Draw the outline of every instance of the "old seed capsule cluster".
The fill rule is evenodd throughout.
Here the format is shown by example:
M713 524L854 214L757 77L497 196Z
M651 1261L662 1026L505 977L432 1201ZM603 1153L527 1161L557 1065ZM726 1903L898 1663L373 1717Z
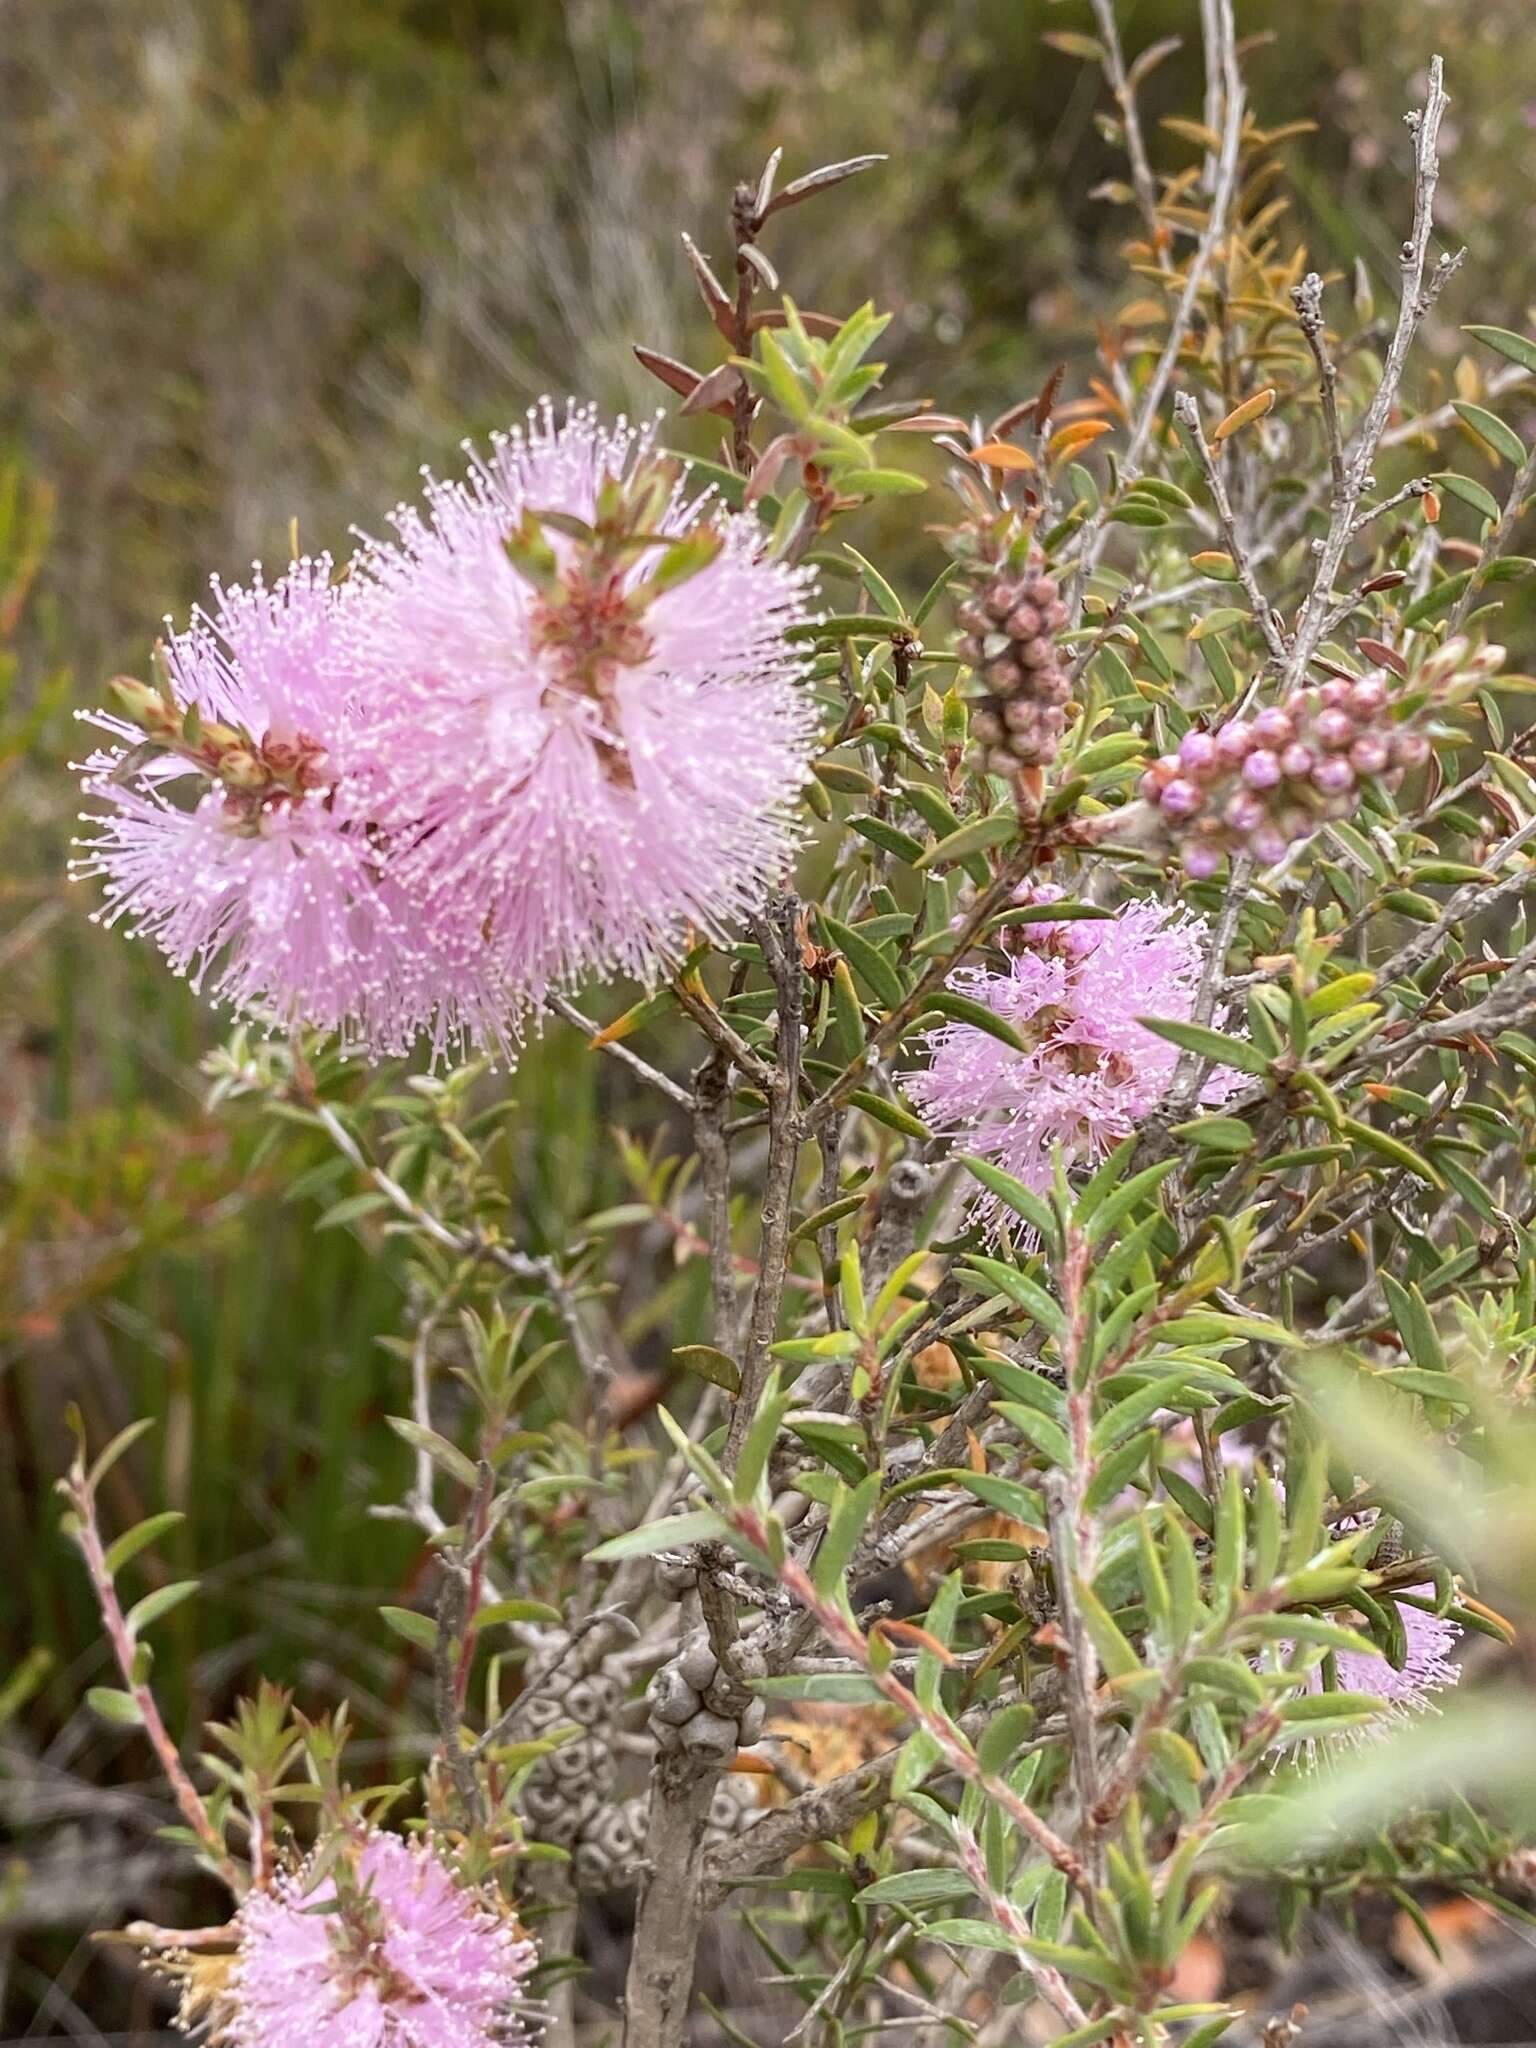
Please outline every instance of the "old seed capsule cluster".
M1144 775L1140 791L1177 847L1187 874L1198 880L1214 874L1224 856L1244 853L1269 866L1326 821L1347 818L1358 807L1362 786L1378 779L1391 788L1404 771L1427 760L1430 742L1413 725L1395 723L1386 675L1378 670L1352 682L1339 677L1297 693L1284 705L1263 709L1252 719L1231 719L1213 732L1190 731L1175 752L1161 756Z
M1065 726L1071 687L1058 655L1057 636L1068 622L1068 611L1037 547L1030 549L1022 570L1006 562L993 568L957 611L965 633L957 649L988 684L989 697L972 715L971 728L984 752L986 768L995 773L1011 773L1022 767L1048 764L1055 758Z

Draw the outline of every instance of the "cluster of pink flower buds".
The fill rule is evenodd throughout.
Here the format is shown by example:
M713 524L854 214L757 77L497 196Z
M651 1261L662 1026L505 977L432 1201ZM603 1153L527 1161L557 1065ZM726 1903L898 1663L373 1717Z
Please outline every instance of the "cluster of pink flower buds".
M271 728L258 740L245 728L196 718L191 722L172 696L136 679L121 676L108 686L117 708L168 751L179 755L222 787L225 813L235 827L257 826L263 814L332 786L328 749L317 737L300 729L290 736Z
M1404 771L1426 761L1430 742L1413 725L1394 723L1387 676L1378 670L1354 681L1338 678L1296 693L1285 705L1263 709L1251 720L1232 718L1213 732L1189 731L1176 752L1160 757L1142 778L1141 793L1177 845L1187 874L1198 880L1213 875L1225 855L1244 853L1269 866L1327 820L1348 817L1358 805L1361 785L1377 779L1391 787Z
M972 730L985 751L985 764L991 772L1009 774L1021 767L1047 764L1054 759L1066 724L1065 709L1072 689L1058 658L1056 636L1067 623L1068 612L1037 548L1031 548L1022 568L1006 563L994 567L957 611L965 632L957 651L989 684L990 698L972 715Z

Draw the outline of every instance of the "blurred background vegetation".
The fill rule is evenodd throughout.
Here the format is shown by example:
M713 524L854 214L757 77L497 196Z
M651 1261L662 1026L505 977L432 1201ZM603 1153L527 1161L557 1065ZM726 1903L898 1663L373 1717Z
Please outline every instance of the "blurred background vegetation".
M157 620L194 602L208 575L286 559L290 538L337 549L471 436L509 422L546 389L649 412L664 395L633 362L634 339L705 366L716 360L677 234L719 251L731 185L782 144L788 175L860 151L889 151L885 168L781 223L772 253L799 301L844 314L868 296L892 310L890 388L958 411L1001 409L1063 358L1085 374L1102 314L1125 297L1125 212L1096 189L1121 174L1098 72L1040 37L1090 26L1070 0L225 0L9 0L0 55L0 1356L0 1704L10 1756L0 1809L16 1845L0 1874L0 2035L130 2033L151 2010L79 1937L92 1919L179 1906L134 1789L143 1754L77 1706L104 1663L78 1567L53 1533L65 1402L79 1401L96 1441L143 1412L163 1425L114 1475L116 1520L171 1506L189 1518L164 1548L171 1576L206 1573L208 1594L165 1626L158 1681L176 1724L219 1710L257 1673L300 1685L310 1710L349 1693L363 1739L389 1752L410 1678L406 1646L379 1639L374 1603L402 1597L422 1563L418 1538L365 1512L403 1486L403 1449L381 1424L400 1367L377 1340L402 1326L402 1276L368 1224L315 1233L316 1201L290 1191L316 1159L313 1137L203 1112L197 1062L219 1027L157 960L90 925L91 890L63 879L75 808L72 716L117 669L143 670ZM1452 93L1441 220L1471 251L1429 346L1449 378L1461 318L1528 324L1536 273L1536 44L1526 0L1346 0L1326 7L1243 0L1252 94L1261 121L1317 124L1290 148L1298 205L1318 268L1364 268L1390 294L1407 203L1401 113L1429 51L1443 50ZM503 1148L510 1203L535 1241L626 1190L607 1131L629 1114L622 1073L561 1028L528 1057ZM1183 37L1143 93L1149 117L1200 110L1197 0L1125 0L1126 48ZM933 546L916 521L884 535L886 566L933 572ZM653 1304L621 1304L642 1365ZM1189 146L1153 128L1160 162Z

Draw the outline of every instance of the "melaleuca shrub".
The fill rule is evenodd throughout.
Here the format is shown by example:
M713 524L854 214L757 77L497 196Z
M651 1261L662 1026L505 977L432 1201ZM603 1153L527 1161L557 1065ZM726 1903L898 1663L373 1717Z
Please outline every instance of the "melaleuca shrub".
M1471 312L1455 261L1431 251L1443 91L1437 64L1409 128L1410 225L1385 346L1266 201L1284 140L1247 107L1229 6L1206 8L1211 128L1147 144L1119 35L1072 45L1104 71L1132 150L1131 301L1100 350L981 426L915 395L873 355L887 319L799 307L762 249L778 215L874 169L863 157L781 182L778 156L731 197L729 270L686 243L721 359L701 369L646 343L639 360L721 439L692 469L645 429L544 406L337 571L318 561L222 594L102 716L85 865L122 917L242 1019L207 1068L221 1114L261 1105L331 1149L297 1192L371 1245L402 1281L395 1428L412 1461L403 1498L372 1504L419 1532L422 1568L379 1622L426 1769L392 1790L343 1779L334 1703L258 1694L188 1767L149 1683L162 1594L119 1595L158 1530L102 1531L97 1487L130 1440L76 1461L65 1489L122 1681L95 1704L151 1741L178 1804L182 1842L230 1896L224 1924L133 1933L217 2039L441 2045L519 2038L536 1944L553 2039L572 2041L599 1894L624 1928L626 2048L677 2048L702 1957L732 2040L923 2023L1043 2038L1214 2041L1237 2012L1187 1996L1190 1946L1256 1871L1291 1929L1307 1904L1510 1890L1530 1851L1466 1766L1472 1798L1432 1818L1434 1775L1388 1766L1398 1743L1454 1739L1470 1638L1505 1644L1530 1597L1523 1549L1488 1542L1489 1514L1522 1515L1518 1416L1531 1374L1536 949L1526 924L1536 792L1518 665L1533 341L1478 320L1446 378L1414 349L1430 310ZM602 1118L525 1043L543 1033L603 1080ZM763 1972L714 1969L732 1916Z

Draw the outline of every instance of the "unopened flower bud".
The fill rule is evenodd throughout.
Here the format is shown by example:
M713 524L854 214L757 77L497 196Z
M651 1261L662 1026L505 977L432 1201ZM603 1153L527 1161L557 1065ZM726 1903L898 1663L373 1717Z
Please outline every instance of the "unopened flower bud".
M1199 810L1201 803L1200 792L1193 783L1183 779L1175 779L1162 790L1160 802L1163 813L1172 818L1186 818L1192 816Z
M1295 736L1292 721L1285 711L1277 707L1267 707L1259 712L1253 722L1254 737L1265 747L1278 750L1288 744Z
M261 762L247 749L238 746L227 749L221 756L218 766L219 779L229 790L252 791L263 788L268 782L269 777Z
M1281 766L1278 758L1271 750L1260 748L1249 754L1243 764L1241 772L1244 783L1251 789L1260 790L1274 787L1281 780Z
M109 696L124 715L147 731L159 733L174 729L179 723L179 715L153 687L139 680L125 675L113 679L107 686Z
M1374 675L1365 678L1351 686L1348 693L1347 708L1356 719L1365 720L1374 718L1385 708L1388 701L1388 691L1380 677Z
M1285 748L1280 757L1280 763L1283 775L1294 780L1308 776L1316 758L1311 748L1299 742L1294 742Z
M1266 823L1253 832L1249 839L1249 849L1257 859L1266 865L1271 865L1283 858L1289 847L1289 842L1285 833L1272 823Z
M1315 733L1322 744L1331 750L1340 750L1349 746L1356 735L1354 724L1348 713L1339 708L1330 708L1321 711L1315 723Z

